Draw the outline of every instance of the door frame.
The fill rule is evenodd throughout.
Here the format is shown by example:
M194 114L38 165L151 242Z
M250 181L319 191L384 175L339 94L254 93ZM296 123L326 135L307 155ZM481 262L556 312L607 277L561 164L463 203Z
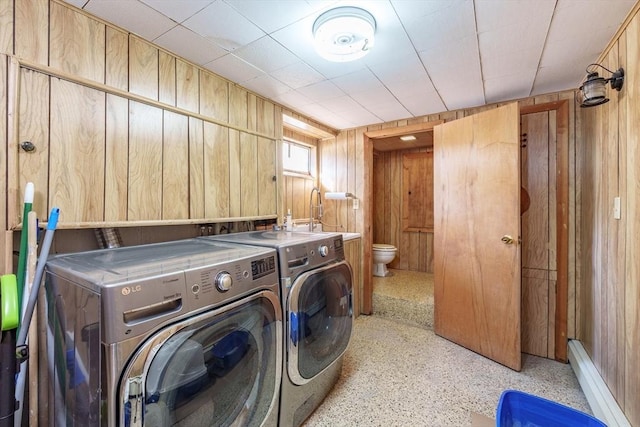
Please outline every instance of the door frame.
M542 112L556 111L556 228L557 232L556 244L557 278L556 289L555 320L555 351L554 358L565 363L568 359L567 353L568 339L569 249L569 220L570 216L569 189L569 100L565 99L541 104L520 106L520 115Z
M570 215L569 194L569 99L563 99L546 103L530 105L519 105L520 115L548 111L556 111L556 140L557 144L556 185L557 262L558 274L557 279L555 321L555 360L567 362L569 263L569 219ZM431 129L437 124L443 123L444 119L405 126L363 132L364 161L363 168L363 194L365 202L363 216L362 244L363 292L361 305L363 314L373 314L373 286L371 250L372 245L373 193L373 139ZM501 106L496 103L495 108Z
M368 131L363 132L364 161L363 174L363 193L365 201L363 215L363 220L364 228L362 234L362 266L363 270L362 277L363 291L362 295L361 314L372 314L373 310L373 304L372 247L373 193L373 140L380 138L384 138L392 136L401 136L407 134L432 130L437 125L444 123L444 120L436 120L434 121L424 122L405 126Z

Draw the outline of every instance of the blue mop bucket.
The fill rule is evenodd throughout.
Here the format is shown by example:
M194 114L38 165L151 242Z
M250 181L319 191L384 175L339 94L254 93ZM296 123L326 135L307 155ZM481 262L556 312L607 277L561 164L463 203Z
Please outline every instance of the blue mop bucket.
M505 390L501 395L497 409L496 426L501 427L522 426L535 427L608 427L604 423L594 417L564 405L523 392L512 390Z

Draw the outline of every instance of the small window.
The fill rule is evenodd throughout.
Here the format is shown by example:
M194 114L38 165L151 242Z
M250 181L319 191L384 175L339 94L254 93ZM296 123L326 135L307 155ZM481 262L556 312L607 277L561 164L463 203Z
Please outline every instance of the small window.
M294 143L290 141L283 141L283 169L288 172L292 172L307 175L312 175L311 164L311 148L303 145Z

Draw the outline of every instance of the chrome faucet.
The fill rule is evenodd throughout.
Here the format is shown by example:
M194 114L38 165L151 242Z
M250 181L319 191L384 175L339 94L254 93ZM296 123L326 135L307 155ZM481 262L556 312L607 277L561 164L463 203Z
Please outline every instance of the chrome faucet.
M313 211L314 207L313 202L313 195L314 191L317 192L317 204L316 208L318 209L318 222L321 222L322 216L322 203L320 190L318 187L314 187L311 191L310 198L310 214L309 231L313 231L314 225Z

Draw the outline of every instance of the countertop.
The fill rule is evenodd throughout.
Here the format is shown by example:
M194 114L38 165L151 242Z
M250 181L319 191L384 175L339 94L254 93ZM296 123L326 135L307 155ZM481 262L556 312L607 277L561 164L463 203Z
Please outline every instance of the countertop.
M344 232L346 233L341 233L343 237L343 240L346 241L357 239L361 237L361 234L356 232Z

